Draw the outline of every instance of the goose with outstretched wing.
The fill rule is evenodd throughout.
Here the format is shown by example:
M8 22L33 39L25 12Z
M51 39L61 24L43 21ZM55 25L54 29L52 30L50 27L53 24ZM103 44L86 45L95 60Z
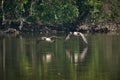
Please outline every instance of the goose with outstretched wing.
M86 37L84 36L85 35L80 32L70 32L67 36L65 40L69 40L71 35L77 36L81 36L83 40L87 45L88 43Z

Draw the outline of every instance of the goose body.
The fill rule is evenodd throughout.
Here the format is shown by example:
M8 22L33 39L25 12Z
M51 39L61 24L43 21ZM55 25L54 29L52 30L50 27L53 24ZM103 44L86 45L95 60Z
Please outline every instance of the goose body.
M57 37L55 36L51 36L53 37L42 37L41 39L46 41L49 42L54 42Z
M65 40L71 39L70 38L71 35L77 36L81 36L83 40L87 45L88 43L86 37L84 36L85 35L80 32L70 32L67 36Z
M79 36L80 32L75 32L71 33L73 32L69 32L75 36Z

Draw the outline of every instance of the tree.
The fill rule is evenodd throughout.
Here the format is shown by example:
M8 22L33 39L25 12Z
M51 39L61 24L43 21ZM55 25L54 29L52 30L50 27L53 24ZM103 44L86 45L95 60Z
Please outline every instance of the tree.
M38 15L39 19L40 20L44 22L44 23L53 25L56 24L73 23L72 22L77 18L79 13L78 10L77 6L72 4L72 3L64 1L64 0L59 1L57 0L51 0L47 1L44 1L38 5L37 4L35 12L37 17Z

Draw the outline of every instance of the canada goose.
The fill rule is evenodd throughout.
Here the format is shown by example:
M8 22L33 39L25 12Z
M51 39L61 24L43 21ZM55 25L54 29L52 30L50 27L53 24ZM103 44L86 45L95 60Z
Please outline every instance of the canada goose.
M83 40L87 45L88 43L86 37L84 36L85 35L80 32L70 32L67 36L65 40L71 39L70 38L71 35L77 36L81 36Z
M54 42L57 37L56 36L53 36L49 37L41 37L41 39L46 41L49 42Z

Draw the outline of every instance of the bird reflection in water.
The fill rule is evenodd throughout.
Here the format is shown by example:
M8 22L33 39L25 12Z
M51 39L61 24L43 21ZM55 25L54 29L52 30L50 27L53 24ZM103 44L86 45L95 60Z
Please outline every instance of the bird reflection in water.
M66 50L66 54L67 56L71 61L73 63L77 64L79 61L82 62L85 60L85 57L87 53L88 47L87 47L83 49L82 53L77 53L71 54L70 50Z
M42 56L43 61L47 62L48 63L52 61L53 55L52 53L48 53Z

